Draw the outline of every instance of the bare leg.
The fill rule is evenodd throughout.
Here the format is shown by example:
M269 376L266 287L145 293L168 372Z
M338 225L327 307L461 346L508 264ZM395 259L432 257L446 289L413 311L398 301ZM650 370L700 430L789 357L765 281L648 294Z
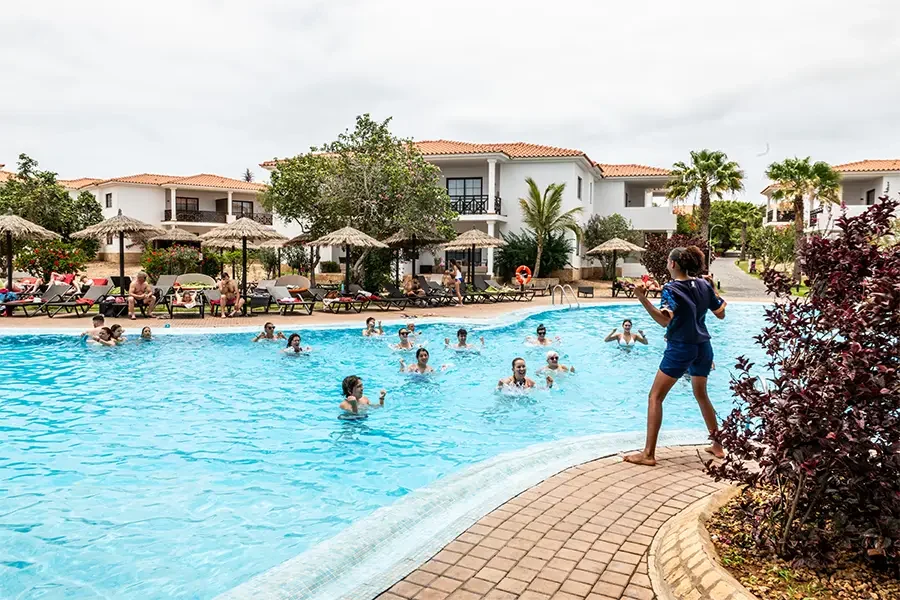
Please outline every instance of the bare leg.
M678 380L658 371L655 378L649 394L648 405L647 433L645 447L642 452L625 456L624 461L649 466L656 466L655 453L658 437L662 422L663 412L662 405L669 391Z
M692 376L691 379L694 396L698 403L706 425L708 430L712 434L718 430L718 421L716 413L707 393L707 377ZM724 458L724 451L720 444L715 443L704 449L718 458Z
M147 305L147 315L151 318L156 318L153 314L155 308L157 303L156 295L150 295Z
M455 282L455 289L458 301L458 304L462 305L463 303L463 299L461 295L461 284L458 279Z
M135 300L133 296L128 296L127 301L129 318L135 319Z

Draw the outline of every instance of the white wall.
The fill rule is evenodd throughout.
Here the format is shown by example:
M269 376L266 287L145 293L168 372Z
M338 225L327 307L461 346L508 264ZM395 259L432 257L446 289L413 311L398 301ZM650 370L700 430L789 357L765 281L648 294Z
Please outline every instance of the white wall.
M632 226L635 230L664 232L677 229L677 216L673 214L671 205L655 207L651 206L644 206L646 194L649 190L660 189L661 183L646 183L628 182L621 180L601 180L596 183L595 196L596 214L607 216L614 214L619 214L631 221ZM628 195L630 207L626 207L625 200L626 191Z
M900 174L896 175L883 177L883 185L878 195L879 197L885 194L885 189L887 189L887 195L894 199L900 198Z
M875 196L877 198L883 195L884 188L883 177L872 178L860 180L854 179L847 179L842 181L842 201L848 205L865 205L865 198L867 190L876 189Z
M123 215L139 220L152 225L160 225L165 207L165 190L159 187L143 186L113 185L100 187L97 191L98 198L101 204L104 219L110 218L118 214L120 207ZM101 252L118 253L119 249L118 239L114 239L111 245L106 246L106 240L101 240ZM139 246L128 248L130 240L126 237L126 253L140 253L143 249ZM112 208L106 208L105 198L108 193L112 193Z

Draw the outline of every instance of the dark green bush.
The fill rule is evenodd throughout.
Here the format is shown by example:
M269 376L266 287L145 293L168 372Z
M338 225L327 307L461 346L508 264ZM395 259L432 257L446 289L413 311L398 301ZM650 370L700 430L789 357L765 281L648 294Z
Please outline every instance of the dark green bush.
M335 261L322 261L320 264L322 273L340 273L341 271L340 265Z
M534 234L526 231L519 234L511 233L502 235L508 244L499 249L495 257L495 270L502 280L511 280L518 266L525 265L532 269L536 261L537 251L536 240ZM540 270L541 274L549 277L552 272L564 268L569 262L569 257L573 248L571 242L567 240L563 232L555 236L550 236L544 245Z

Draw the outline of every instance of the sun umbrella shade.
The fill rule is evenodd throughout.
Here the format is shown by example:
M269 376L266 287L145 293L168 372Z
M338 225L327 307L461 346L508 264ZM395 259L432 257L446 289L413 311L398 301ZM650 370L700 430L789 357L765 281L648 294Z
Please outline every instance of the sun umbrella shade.
M290 239L283 244L284 247L301 246L307 244L313 240L312 236L308 233L304 233Z
M12 214L0 216L0 235L4 235L9 234L18 239L29 240L34 241L41 240L60 239L59 234L55 233L27 220Z
M251 243L257 243L272 240L285 240L286 237L274 230L246 217L243 217L229 224L217 227L199 236L201 240L207 242L215 240L223 240L240 243L244 239Z
M478 248L492 248L505 246L506 242L502 239L493 237L477 229L472 229L462 234L452 241L441 247L446 251L456 251L467 250L473 247Z
M394 249L411 247L414 245L418 247L444 243L447 242L446 238L434 232L425 232L421 233L401 230L383 241L387 246Z
M591 255L612 252L620 252L624 253L633 252L644 252L643 248L620 238L613 238L586 252L587 255Z
M306 244L310 246L345 246L369 248L388 248L387 245L366 234L351 227L345 227Z
M154 226L126 216L119 210L118 214L95 225L90 226L81 231L74 233L71 237L79 239L93 238L101 239L109 235L116 235L123 234L125 235L151 233L155 235L161 235L166 232L162 229Z
M176 242L180 241L185 242L200 242L199 235L179 228L174 228L172 229L166 229L164 234L155 236L149 239L150 242L159 241L169 241Z

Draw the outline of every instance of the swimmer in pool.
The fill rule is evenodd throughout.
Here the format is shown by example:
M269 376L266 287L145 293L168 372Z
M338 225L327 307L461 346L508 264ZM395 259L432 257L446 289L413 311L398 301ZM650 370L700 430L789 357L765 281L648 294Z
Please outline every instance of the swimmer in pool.
M512 362L512 376L499 380L498 385L498 390L507 387L515 387L529 389L535 387L535 381L527 377L527 367L524 359L520 357L515 357ZM553 383L553 379L550 375L546 375L546 381L548 388L552 388Z
M95 345L100 345L104 346L115 347L116 343L113 339L113 335L111 329L107 327L102 327L96 334L88 339L88 342Z
M255 336L252 340L253 342L264 341L269 341L284 340L286 338L283 332L277 332L274 324L270 322L264 323L264 330Z
M377 321L377 329L376 326L376 321L374 317L368 317L366 320L366 328L362 332L363 337L379 336L383 335L384 331L381 325L381 321Z
M562 341L558 336L552 340L546 336L547 332L546 328L543 324L539 324L536 331L537 336L536 338L529 336L526 338L526 342L536 345L543 346L549 346L556 342Z
M416 352L416 363L407 366L401 358L400 363L400 368L401 372L424 374L431 373L435 371L428 363L430 356L428 350L424 348L419 348ZM442 365L441 370L445 369L447 365Z
M386 394L386 390L382 389L380 393L378 405L372 405L370 401L364 394L363 382L361 378L355 375L351 375L344 378L342 382L342 389L345 399L339 406L344 411L354 415L359 414L361 407L383 407Z
M292 333L287 339L287 346L282 350L285 354L294 355L301 354L312 350L310 346L302 347L301 342L301 336L297 333Z
M409 322L406 327L409 332L409 337L411 341L415 341L420 336L420 332L416 331L415 322Z
M118 324L115 324L110 327L111 337L112 341L118 344L126 343L127 339L124 335L124 330L122 326Z
M445 338L445 345L449 348L459 350L473 350L477 349L477 345L469 344L467 342L467 329L462 328L457 331L457 344L450 345L450 338ZM484 347L485 344L484 337L480 337L481 346Z
M559 363L559 354L554 350L550 350L546 356L547 364L539 369L538 373L552 372L561 373L569 372L574 373L574 367L564 365Z
M407 328L403 328L399 330L398 335L400 339L399 343L393 345L393 348L399 350L410 350L414 348L414 346L411 340L411 332Z
M637 341L647 346L648 342L644 334L643 330L638 330L637 334L632 333L632 323L631 319L626 319L622 321L623 333L617 333L617 328L613 329L604 341L609 342L615 341L620 345L633 346Z
M148 341L152 340L152 332L150 327L146 326L142 328L140 336L140 340Z

